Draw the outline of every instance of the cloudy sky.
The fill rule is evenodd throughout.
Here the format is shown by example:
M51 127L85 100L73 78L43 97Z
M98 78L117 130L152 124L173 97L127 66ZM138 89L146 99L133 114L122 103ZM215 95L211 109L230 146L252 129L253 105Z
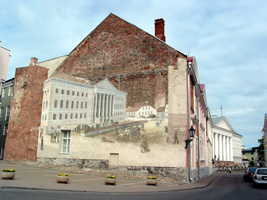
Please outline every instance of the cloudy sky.
M208 104L212 115L221 116L221 105L223 115L226 116L235 131L243 136L243 144L247 146L258 145L257 141L262 135L261 131L263 126L264 116L267 111L267 7L267 1L261 0L167 0L73 0L0 0L0 39L2 46L12 51L8 68L7 79L14 77L16 68L28 66L31 57L37 57L41 61L69 54L87 35L111 13L113 13L149 33L154 35L154 20L160 18L165 19L165 27L166 43L185 54L196 57L199 69L200 81L206 85Z

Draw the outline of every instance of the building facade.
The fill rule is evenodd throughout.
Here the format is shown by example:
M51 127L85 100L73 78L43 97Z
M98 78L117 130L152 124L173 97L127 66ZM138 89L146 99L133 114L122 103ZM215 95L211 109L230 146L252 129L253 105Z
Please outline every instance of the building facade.
M157 111L151 106L146 103L143 103L135 105L135 107L132 107L126 108L126 116L128 117L137 118L146 117L144 118L151 117L156 117L157 115Z
M13 93L13 88L14 78L13 78L2 83L0 90L0 159L3 159L4 151L5 147L5 143L7 134L8 124L10 112L10 107L12 99Z
M7 49L1 46L1 40L0 42L0 73L1 71L0 76L0 84L4 81L6 80L7 71L9 60L10 54L10 50Z
M241 164L242 158L242 135L239 134L235 132L233 128L227 119L223 115L222 117L212 116L213 128L213 139L214 143L213 150L213 156L214 160L219 161L233 162L239 164Z
M9 147L9 151L5 151L5 159L34 159L40 162L50 162L55 164L74 165L84 168L96 167L101 168L115 167L126 170L139 169L145 173L149 173L172 177L184 181L195 180L209 174L210 170L208 132L209 127L207 122L209 119L205 85L200 84L196 59L193 57L189 57L166 44L163 19L156 20L155 27L155 36L149 34L112 13L97 26L69 55L48 61L38 63L37 59L33 59L29 67L17 69L16 76L14 102L11 107L11 120L12 126L8 130L8 143L25 143L24 149L16 149ZM154 113L161 108L165 108L164 119L156 117L152 120L145 118L133 121L126 119L126 108L135 106L144 102L151 106L148 111ZM70 76L89 81L86 86L72 80ZM29 101L34 107L35 112L28 112L29 106L22 102ZM195 137L190 137L189 131L191 127L196 131ZM24 121L25 117L32 120L30 124ZM71 114L75 115L75 120L71 122ZM60 76L69 76L60 81ZM49 132L44 127L51 127ZM186 142L190 141L185 149ZM84 108L87 101L87 109ZM73 90L75 95L71 96ZM67 105L69 109L65 112Z

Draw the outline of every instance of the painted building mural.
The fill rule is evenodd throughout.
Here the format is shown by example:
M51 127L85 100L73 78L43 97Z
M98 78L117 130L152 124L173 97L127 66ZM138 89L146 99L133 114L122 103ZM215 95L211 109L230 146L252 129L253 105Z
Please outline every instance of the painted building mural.
M108 17L95 28L69 55L38 63L36 57L32 60L29 67L21 68L16 70L14 101L11 110L11 118L8 134L8 140L9 146L4 156L7 159L27 159L66 165L77 165L88 168L92 167L101 168L134 166L146 169L151 173L151 167L160 168L162 173L166 171L166 175L185 181L207 174L208 163L207 132L207 104L204 87L199 82L196 60L192 57L188 58L186 55L167 45L164 41L149 34L111 13ZM192 125L196 131L196 135L192 140L187 149L185 149L185 141L189 139L189 130ZM11 148L13 142L17 146L21 143L26 144L22 150ZM164 19L159 19L156 24L155 30L158 24L164 28ZM35 109L34 115L29 109L32 105ZM203 172L197 171L198 168L202 168ZM30 101L31 105L23 103ZM30 121L34 123L34 128Z

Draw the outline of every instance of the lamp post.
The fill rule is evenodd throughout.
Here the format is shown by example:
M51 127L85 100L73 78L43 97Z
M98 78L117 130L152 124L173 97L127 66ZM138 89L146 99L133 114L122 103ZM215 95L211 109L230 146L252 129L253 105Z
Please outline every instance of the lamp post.
M191 128L189 130L189 139L185 140L185 144L186 143L185 149L187 149L188 145L193 139L191 138L194 138L196 130L193 128L193 126L191 126Z
M194 138L195 134L195 130L196 131L193 127L192 125L191 128L189 130L189 139L185 140L186 145L185 148L186 150L188 146L193 139L191 138ZM189 149L189 159L188 174L188 178L190 182L191 180L191 146Z

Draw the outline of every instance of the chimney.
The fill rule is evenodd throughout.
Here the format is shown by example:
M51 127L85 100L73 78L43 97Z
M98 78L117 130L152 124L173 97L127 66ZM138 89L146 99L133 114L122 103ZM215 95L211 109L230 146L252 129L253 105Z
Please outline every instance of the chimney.
M165 37L164 30L165 22L162 18L160 19L156 19L155 22L155 36L161 40L165 42Z
M34 65L33 66L38 62L38 58L34 57L32 57L30 63L30 65Z

